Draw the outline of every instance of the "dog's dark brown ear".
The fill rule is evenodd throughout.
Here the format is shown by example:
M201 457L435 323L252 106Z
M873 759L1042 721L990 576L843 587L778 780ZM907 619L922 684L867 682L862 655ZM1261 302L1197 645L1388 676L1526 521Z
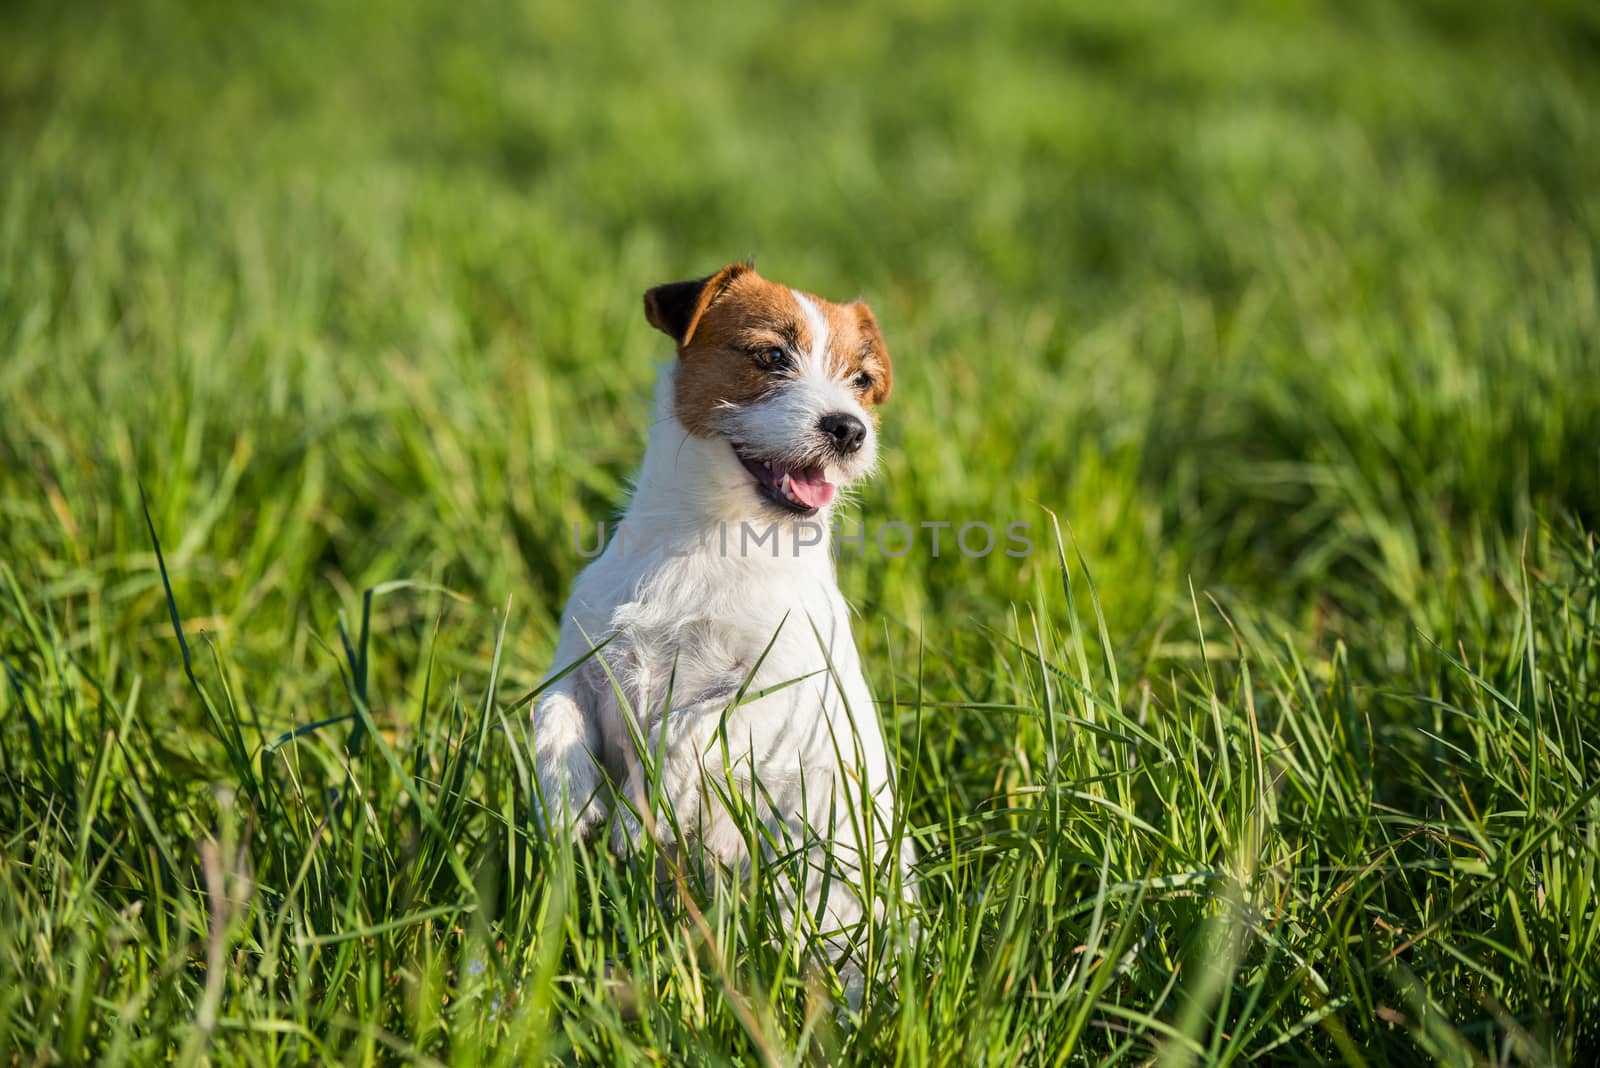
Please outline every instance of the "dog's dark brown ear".
M673 339L680 349L688 344L701 317L733 280L753 269L748 263L738 262L729 265L712 275L700 279L662 284L647 290L644 295L645 316L650 324Z

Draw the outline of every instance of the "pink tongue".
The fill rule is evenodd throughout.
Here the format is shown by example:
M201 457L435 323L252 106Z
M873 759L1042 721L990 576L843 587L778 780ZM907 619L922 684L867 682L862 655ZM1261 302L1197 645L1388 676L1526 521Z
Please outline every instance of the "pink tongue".
M815 509L823 507L830 503L834 496L835 486L824 478L821 468L798 469L775 466L774 473L780 481L786 470L790 477L789 488L794 497L807 507Z

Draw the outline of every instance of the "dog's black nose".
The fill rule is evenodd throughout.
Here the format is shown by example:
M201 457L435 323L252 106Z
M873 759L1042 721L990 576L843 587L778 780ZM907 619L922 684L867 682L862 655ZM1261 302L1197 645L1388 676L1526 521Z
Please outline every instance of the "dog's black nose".
M830 413L819 420L819 429L830 437L836 450L844 454L854 453L860 449L866 437L867 429L864 423L856 416L846 413Z

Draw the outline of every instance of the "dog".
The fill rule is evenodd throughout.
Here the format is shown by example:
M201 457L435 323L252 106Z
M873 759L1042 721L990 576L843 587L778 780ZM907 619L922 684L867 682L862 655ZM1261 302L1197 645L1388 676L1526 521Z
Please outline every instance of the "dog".
M677 357L660 371L645 458L620 523L603 553L580 574L563 613L555 661L533 713L534 763L547 833L590 838L609 825L612 851L628 856L650 835L667 856L682 854L716 872L749 872L752 839L789 865L779 888L786 919L799 920L801 907L828 945L847 957L864 917L879 912L882 895L868 892L868 872L912 901L912 844L892 842L895 784L832 560L830 518L841 491L872 473L878 449L876 412L892 391L892 363L874 315L864 302L836 304L763 278L747 263L734 263L704 278L655 286L644 294L645 318L674 342ZM732 808L755 813L767 834L747 836Z

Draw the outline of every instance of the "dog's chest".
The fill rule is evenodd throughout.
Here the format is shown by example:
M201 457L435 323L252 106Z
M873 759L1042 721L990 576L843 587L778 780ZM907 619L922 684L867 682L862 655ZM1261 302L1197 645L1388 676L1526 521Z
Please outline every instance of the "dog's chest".
M710 620L671 621L650 619L647 606L627 605L618 614L646 617L619 627L603 658L611 676L605 680L614 698L624 698L635 715L645 725L659 719L668 705L675 708L720 701L732 701L757 659L760 649L729 625Z
M830 656L825 656L817 634L838 630L831 606L821 597L786 603L746 604L741 612L706 614L702 605L638 601L619 606L612 618L614 638L606 650L605 665L611 669L610 688L621 693L642 723L655 722L665 710L731 703L744 691L746 701L772 688L825 673Z
M636 571L607 571L603 560L579 598L592 612L586 632L607 635L605 647L581 668L579 681L601 726L602 762L615 779L627 774L638 741L669 758L693 763L707 750L723 751L770 778L789 775L797 768L831 768L836 762L834 736L850 737L849 715L864 715L870 751L878 750L870 700L850 631L848 612L828 558L740 560L709 553L647 560Z

